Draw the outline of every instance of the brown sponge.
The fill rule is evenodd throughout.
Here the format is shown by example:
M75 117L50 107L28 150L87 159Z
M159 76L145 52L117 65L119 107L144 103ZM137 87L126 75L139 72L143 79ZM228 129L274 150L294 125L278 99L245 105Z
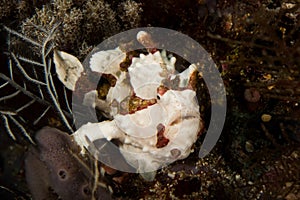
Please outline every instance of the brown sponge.
M93 180L88 170L78 159L78 155L80 151L79 147L73 142L68 134L54 128L46 127L37 132L35 137L37 145L37 147L31 147L29 150L25 161L26 177L28 185L34 199L57 199L58 197L64 200L79 200L92 199L92 186ZM110 199L108 194L105 194L106 190L102 189L103 191L97 190L97 199L102 199L104 195L106 199Z

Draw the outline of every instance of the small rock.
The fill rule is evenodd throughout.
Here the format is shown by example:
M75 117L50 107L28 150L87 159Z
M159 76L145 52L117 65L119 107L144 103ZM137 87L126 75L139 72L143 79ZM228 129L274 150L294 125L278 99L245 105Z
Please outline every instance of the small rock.
M261 97L259 91L257 89L253 88L249 88L245 90L244 93L244 97L246 101L253 103L255 103L259 101Z
M254 148L251 142L250 141L246 141L245 146L246 151L250 153L254 151Z
M264 114L261 116L261 120L264 122L269 122L271 120L272 116L268 114Z

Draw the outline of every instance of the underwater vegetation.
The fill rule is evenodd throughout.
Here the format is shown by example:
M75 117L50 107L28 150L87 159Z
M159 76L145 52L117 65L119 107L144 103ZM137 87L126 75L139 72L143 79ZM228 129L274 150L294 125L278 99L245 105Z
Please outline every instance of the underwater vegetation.
M298 0L253 0L242 2L230 0L168 0L156 2L149 0L98 0L94 1L68 0L16 0L8 1L0 0L1 40L0 67L0 197L6 199L29 199L34 198L60 199L70 199L70 193L59 189L63 183L69 192L81 190L78 199L275 199L291 200L300 198L300 51L300 4ZM87 155L82 156L68 135L76 131L71 106L72 92L61 83L56 73L53 58L54 51L59 50L74 55L82 62L91 50L105 39L121 31L144 26L165 27L181 32L193 38L210 53L222 76L226 89L228 103L226 121L221 137L212 152L204 158L199 159L198 153L205 136L205 131L197 140L190 155L158 170L154 181L146 181L138 174L121 172L104 165ZM210 100L204 80L198 76L199 109L206 128L209 124L210 116ZM177 56L178 63L176 67L179 71L183 71L189 66ZM98 120L105 120L100 112ZM53 151L54 146L60 152ZM88 92L94 88L86 88ZM66 163L74 163L71 167Z

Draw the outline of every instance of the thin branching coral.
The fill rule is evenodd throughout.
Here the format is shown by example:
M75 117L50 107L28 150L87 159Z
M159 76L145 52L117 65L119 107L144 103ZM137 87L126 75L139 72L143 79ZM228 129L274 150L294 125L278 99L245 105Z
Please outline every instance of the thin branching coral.
M90 36L91 36L91 39L89 39L89 43L92 39L96 40L100 38L110 36L117 33L120 29L120 26L116 19L116 15L115 11L111 8L109 4L106 3L102 0L95 1L89 0L85 5L85 11L84 11L86 19L85 20L87 23L84 24L85 33Z
M13 13L16 5L16 1L8 1L8 2L4 0L1 0L0 3L0 19L4 18L4 17L9 15Z
M63 48L69 49L73 47L73 46L77 46L81 44L82 42L82 33L81 26L83 18L83 15L80 9L74 8L72 8L70 12L71 13L66 14L64 18L62 30L61 33L64 35L59 36L59 35L56 37L61 38L66 38L64 39L60 39L59 43L60 42L63 45L68 45L68 48L63 46L60 47Z
M66 48L66 47L74 45L79 40L80 34L80 30L82 15L81 10L74 8L71 9L72 5L72 1L62 1L58 0L53 2L53 4L48 4L39 9L36 10L36 14L31 18L27 19L22 26L22 31L26 36L31 38L41 43L44 41L47 36L47 32L49 32L54 25L61 22L61 26L58 30L54 41L56 44Z
M125 29L136 28L136 27L139 23L140 25L141 19L140 13L142 12L141 4L136 2L132 0L128 0L124 2L123 2L119 5L120 13L119 17L120 17L123 23L121 24L123 25Z
M102 0L92 1L90 0L85 2L79 1L56 0L51 3L46 4L40 9L37 8L35 14L31 17L25 20L22 25L22 32L27 36L42 43L46 36L45 35L47 31L51 30L54 24L61 23L61 25L58 29L54 38L54 44L62 49L70 51L78 55L83 54L78 50L80 49L84 51L87 49L82 49L82 44L85 43L91 45L100 43L103 39L113 35L124 29L138 27L140 23L141 5L131 0L129 1L119 3L119 9L113 10L110 4Z
M54 83L51 71L52 60L51 55L51 51L53 50L53 46L48 46L52 39L54 33L57 28L58 23L49 33L43 43L36 42L6 27L3 28L11 34L19 37L40 50L41 57L40 57L39 61L32 59L23 57L22 55L16 54L12 51L7 52L9 56L8 57L9 68L7 73L0 73L1 83L1 89L5 91L12 91L6 95L3 91L0 101L7 105L16 101L17 99L22 98L21 104L10 112L1 111L1 116L4 122L6 129L12 138L16 139L11 129L11 123L15 124L25 135L31 143L34 143L30 135L26 130L25 125L29 126L29 120L32 127L33 126L37 125L50 109L54 109L67 129L71 132L72 130L71 123L69 122L71 113L68 105L65 110L61 107L60 97L66 106L68 104L67 96L63 95L59 97L57 91L58 87ZM20 113L29 109L33 106L37 106L38 103L41 107L41 111L33 118L27 118L19 117ZM66 89L62 87L63 91Z

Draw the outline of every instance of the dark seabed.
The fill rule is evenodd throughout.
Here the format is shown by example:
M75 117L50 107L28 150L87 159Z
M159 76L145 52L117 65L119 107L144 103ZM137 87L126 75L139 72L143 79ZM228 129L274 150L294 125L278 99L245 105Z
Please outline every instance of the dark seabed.
M14 0L10 1L0 0L0 195L1 199L90 199L268 199L296 200L300 198L300 4L299 0L252 0L241 2L230 0L168 0L162 1L140 0L85 0ZM53 50L59 50L74 55L82 62L89 53L102 41L120 32L139 27L161 27L171 29L187 35L196 41L210 54L220 73L226 89L227 113L222 133L213 150L204 158L199 159L198 154L210 123L212 103L205 82L201 76L197 76L195 83L201 116L204 121L204 130L194 145L192 153L185 159L177 161L157 171L155 179L147 182L137 174L118 171L94 160L91 155L81 155L69 136L75 128L71 108L72 100L77 94L65 88L57 76L53 62ZM44 138L35 133L46 126L57 128ZM182 71L187 68L187 62L179 56L173 55L177 58L176 69ZM113 78L107 78L108 81L97 86L98 92L107 94L107 86ZM99 122L105 119L100 110L96 110ZM92 88L87 80L82 87L88 91ZM148 50L133 51L127 58ZM131 60L127 60L123 65L130 65ZM125 165L122 159L119 165Z

